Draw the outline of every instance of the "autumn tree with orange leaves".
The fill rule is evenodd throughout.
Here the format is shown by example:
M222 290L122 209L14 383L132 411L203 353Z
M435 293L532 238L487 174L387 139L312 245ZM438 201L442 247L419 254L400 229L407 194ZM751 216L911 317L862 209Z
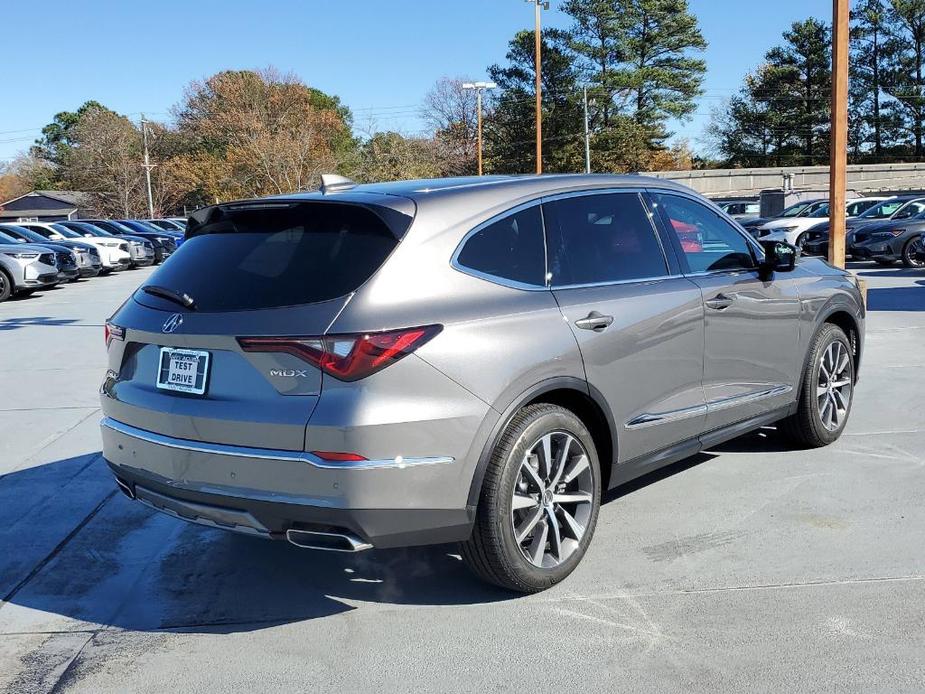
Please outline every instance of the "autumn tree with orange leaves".
M355 149L350 127L350 114L337 99L307 86L296 77L268 69L259 71L226 71L189 85L182 101L174 110L176 124L175 137L178 154L170 159L175 175L205 202L284 193L312 188L319 182L321 173L337 171L349 163Z

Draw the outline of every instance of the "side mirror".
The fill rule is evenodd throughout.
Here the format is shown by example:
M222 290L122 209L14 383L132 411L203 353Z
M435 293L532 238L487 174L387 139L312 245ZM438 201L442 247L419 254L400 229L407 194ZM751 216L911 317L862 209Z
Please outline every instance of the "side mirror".
M799 251L795 246L781 241L760 241L765 253L765 257L764 261L760 266L763 275L770 277L773 273L782 272L792 272L795 268L796 261Z

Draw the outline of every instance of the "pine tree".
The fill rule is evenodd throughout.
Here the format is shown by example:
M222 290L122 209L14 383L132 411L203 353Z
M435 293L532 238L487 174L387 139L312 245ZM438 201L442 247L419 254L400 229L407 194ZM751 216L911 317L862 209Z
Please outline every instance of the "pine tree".
M768 51L763 65L747 77L742 89L714 119L711 131L718 150L732 163L742 163L764 158L774 165L816 165L824 163L828 155L831 87L831 57L830 34L828 27L818 20L812 18L795 24L783 35L784 43Z
M487 170L494 173L524 173L535 170L535 80L534 31L520 31L510 42L506 65L491 65L487 72L499 89L493 93L485 123ZM552 28L542 31L543 133L544 170L551 172L572 172L580 170L582 154L582 115L579 97L578 77L572 57L568 49L569 37L566 32Z
M891 36L885 55L883 71L884 90L893 98L889 110L895 116L901 128L912 135L915 158L923 157L923 137L925 133L925 57L925 0L891 0L888 16Z
M696 107L696 98L700 95L706 64L697 54L707 48L696 18L689 10L687 0L568 0L562 10L574 18L572 47L580 57L582 67L592 84L595 97L600 99L601 128L610 128L615 115L628 116L646 132L647 145L650 149L661 147L669 136L667 124L670 119L690 117Z
M852 12L851 41L851 93L850 124L852 147L857 157L866 145L871 144L875 156L879 158L883 151L884 115L882 111L882 95L883 83L881 70L884 59L884 47L888 39L888 26L887 9L883 0L862 0Z

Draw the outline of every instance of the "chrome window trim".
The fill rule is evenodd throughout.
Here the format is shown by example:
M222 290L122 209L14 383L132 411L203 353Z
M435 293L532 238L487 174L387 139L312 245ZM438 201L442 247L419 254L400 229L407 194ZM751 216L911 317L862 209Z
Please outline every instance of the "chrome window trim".
M537 198L508 209L480 223L467 232L457 246L449 262L452 268L464 274L502 286L525 291L548 291L548 253L545 229L545 220L542 208L542 198ZM486 228L508 217L536 206L540 206L541 230L544 249L544 260L543 275L545 283L541 285L524 283L480 271L461 264L459 261L459 257L467 242L475 235Z
M399 456L389 459L335 462L326 461L308 452L246 447L233 445L209 443L177 438L155 433L125 424L109 417L103 417L100 422L100 426L130 437L153 444L175 449L214 455L286 462L306 463L320 469L333 470L361 470L391 468L400 469L421 465L446 464L456 462L453 457L445 456L423 457L407 457Z
M590 189L553 194L542 198L542 204L572 198L613 194L635 194L648 220L652 231L662 255L665 266L666 274L657 276L619 280L612 280L603 282L556 285L552 282L549 271L548 253L547 257L547 282L550 289L556 291L571 289L591 288L644 283L650 283L663 280L678 279L684 276L670 273L671 266L652 213L642 195L645 189L632 187L624 188L610 188ZM545 231L545 213L544 215L544 233Z
M605 282L554 286L550 287L554 291L603 287L624 285L637 284L652 284L658 282L677 279L684 279L685 275L676 274L661 276L644 278L621 280L617 280Z
M731 408L786 394L793 390L792 386L781 384L759 391L737 395L712 401L706 404L660 413L643 413L627 421L624 426L627 429L639 429L666 423L670 423Z

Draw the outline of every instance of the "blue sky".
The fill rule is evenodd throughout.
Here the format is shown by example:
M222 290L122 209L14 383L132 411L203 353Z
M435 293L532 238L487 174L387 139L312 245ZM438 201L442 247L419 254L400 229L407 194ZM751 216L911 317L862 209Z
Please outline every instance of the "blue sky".
M170 107L180 100L185 84L223 69L273 66L295 73L311 85L338 96L354 111L357 128L398 129L411 134L422 130L416 112L425 93L440 76L482 77L488 64L503 61L508 41L518 29L533 27L533 9L523 0L224 0L161 0L157 3L90 0L43 0L40 13L29 3L16 2L4 9L3 55L0 70L0 162L26 148L56 112L74 109L89 98L136 118L141 111L155 119L168 119ZM708 42L706 92L692 121L674 127L696 147L712 107L737 89L745 73L759 64L764 53L793 21L811 16L829 19L832 0L780 0L754 3L743 0L689 0ZM543 15L547 24L566 27L569 19L556 10L560 0L553 0L553 9Z

